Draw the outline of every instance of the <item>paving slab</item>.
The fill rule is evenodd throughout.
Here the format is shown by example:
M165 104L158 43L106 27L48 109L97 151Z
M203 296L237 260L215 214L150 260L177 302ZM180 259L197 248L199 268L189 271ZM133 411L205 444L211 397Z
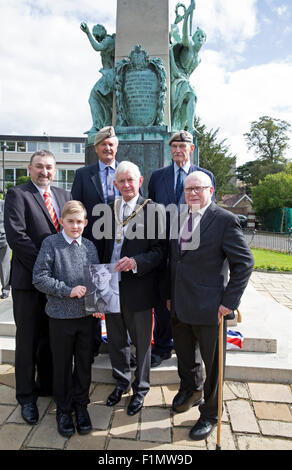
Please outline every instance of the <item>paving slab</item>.
M51 449L56 449L63 450L67 439L59 434L57 430L57 426L56 419L55 415L50 414L46 414L42 420L39 424L35 426L26 444L28 448Z
M94 430L89 434L83 436L76 433L73 435L65 446L65 450L96 451L100 451L105 449L106 444L107 432L103 431L98 431Z
M239 399L235 401L227 401L226 404L230 417L232 429L235 433L236 432L260 433L260 431L254 414L250 404L248 401Z
M140 440L146 441L165 442L171 442L171 428L170 411L169 409L155 408L143 408L142 410L141 429Z
M131 439L135 439L137 438L139 423L139 413L133 416L129 416L124 408L120 408L115 410L114 415L113 421L112 421L110 433L112 436Z
M287 404L276 403L254 402L253 404L255 412L257 419L274 420L281 421L292 422L292 414L290 408Z
M251 435L245 436L241 435L237 437L238 446L239 450L264 450L268 451L277 450L292 450L292 442L284 439L278 439L270 438L255 436L249 436Z
M31 432L31 426L23 424L22 425L16 424L4 424L0 430L0 450L17 450L21 449L24 442L27 438L28 434Z
M289 423L277 421L259 420L259 424L263 435L286 437L292 438L292 424L291 422Z
M288 403L292 403L292 394L291 389L289 385L279 384L269 384L253 383L249 383L248 385L250 393L252 400L259 401L283 402Z

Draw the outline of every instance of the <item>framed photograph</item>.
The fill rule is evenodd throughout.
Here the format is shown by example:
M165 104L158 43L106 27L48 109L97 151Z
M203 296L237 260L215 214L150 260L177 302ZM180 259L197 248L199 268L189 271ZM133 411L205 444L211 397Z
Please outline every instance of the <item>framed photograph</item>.
M115 264L92 264L85 267L85 285L87 289L85 296L85 305L86 311L93 313L120 313L119 285L118 272L114 272L114 268Z

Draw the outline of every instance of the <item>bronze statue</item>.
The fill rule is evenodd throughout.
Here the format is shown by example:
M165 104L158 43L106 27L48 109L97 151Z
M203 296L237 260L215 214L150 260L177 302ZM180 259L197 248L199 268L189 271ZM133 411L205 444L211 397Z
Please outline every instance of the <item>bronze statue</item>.
M197 98L195 90L190 81L190 77L200 62L199 56L199 52L206 39L206 35L199 27L191 38L189 34L192 24L193 14L195 7L195 1L191 0L190 5L187 10L184 4L177 4L176 9L176 18L175 23L172 27L170 38L170 60L171 82L171 108L172 130L178 130L187 128L191 133L194 129L194 121ZM183 20L182 34L181 36L177 25ZM184 10L184 14L180 15L178 11L181 6Z
M85 133L90 134L94 134L99 130L104 127L112 124L113 88L114 90L114 69L115 47L115 34L109 35L103 25L98 24L94 26L91 34L86 23L82 22L80 26L81 30L86 33L93 49L101 53L101 59L103 68L98 71L103 75L96 83L92 89L90 94L89 101L93 123L91 129Z

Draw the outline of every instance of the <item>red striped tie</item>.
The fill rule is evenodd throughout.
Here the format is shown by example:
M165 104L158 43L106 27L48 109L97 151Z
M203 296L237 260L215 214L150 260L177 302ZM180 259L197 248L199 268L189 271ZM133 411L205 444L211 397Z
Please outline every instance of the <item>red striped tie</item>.
M50 216L52 220L57 232L59 232L59 224L58 220L57 215L51 201L51 197L49 193L48 192L44 192L44 201L48 210Z

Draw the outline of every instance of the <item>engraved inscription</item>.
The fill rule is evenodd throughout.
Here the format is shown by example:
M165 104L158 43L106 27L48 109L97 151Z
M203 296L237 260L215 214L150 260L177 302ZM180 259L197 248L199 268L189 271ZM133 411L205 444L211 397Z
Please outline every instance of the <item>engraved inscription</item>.
M145 70L143 71L127 71L125 79L125 95L128 112L128 121L130 126L138 125L142 126L153 125L156 118L157 106L158 80L156 74L150 70Z

